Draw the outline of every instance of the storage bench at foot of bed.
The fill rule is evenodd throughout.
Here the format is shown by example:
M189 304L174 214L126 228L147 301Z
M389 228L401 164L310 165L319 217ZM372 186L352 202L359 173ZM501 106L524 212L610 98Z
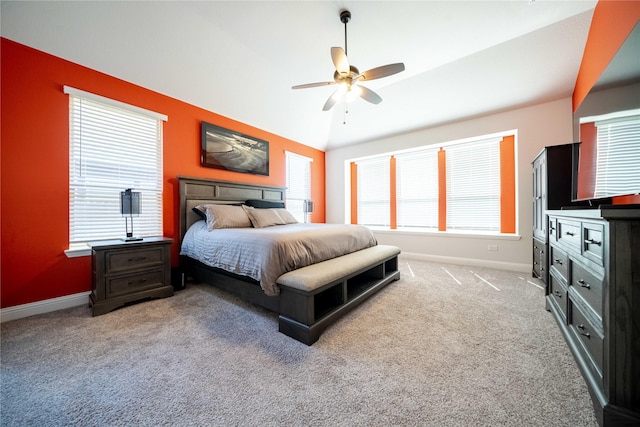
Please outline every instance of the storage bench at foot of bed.
M277 279L280 290L280 304L279 331L301 342L310 345L317 341L321 333L332 323L392 281L400 279L397 259L400 249L394 246L378 245L352 253L285 273Z

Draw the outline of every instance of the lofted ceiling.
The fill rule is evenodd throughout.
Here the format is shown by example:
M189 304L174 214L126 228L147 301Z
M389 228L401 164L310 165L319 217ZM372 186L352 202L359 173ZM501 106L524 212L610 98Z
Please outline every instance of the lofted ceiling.
M483 1L171 1L119 2L1 1L1 36L296 141L324 151L493 112L568 97L573 91L596 0L550 1L537 0ZM344 47L344 28L338 13L347 8L353 16L348 25L348 58L362 71L389 63L403 62L407 70L397 75L364 83L384 99L378 106L359 99L347 105L340 103L327 113L321 110L335 86L291 90L292 85L332 80L331 46Z

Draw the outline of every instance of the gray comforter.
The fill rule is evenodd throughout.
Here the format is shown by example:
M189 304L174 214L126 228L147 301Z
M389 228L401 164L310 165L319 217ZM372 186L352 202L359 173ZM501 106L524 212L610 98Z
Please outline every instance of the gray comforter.
M259 282L266 295L273 296L280 294L276 282L279 276L289 271L333 258L376 245L377 241L371 230L363 226L344 224L298 224L280 225L263 228L241 228L208 230L204 221L198 221L189 228L182 242L181 254L199 261L209 266L252 278Z

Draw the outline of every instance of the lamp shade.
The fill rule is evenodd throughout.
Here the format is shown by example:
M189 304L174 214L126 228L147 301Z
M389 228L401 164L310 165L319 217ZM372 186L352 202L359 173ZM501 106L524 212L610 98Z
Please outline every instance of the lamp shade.
M136 216L140 214L140 192L133 192L130 188L120 193L120 200L121 214L124 216Z

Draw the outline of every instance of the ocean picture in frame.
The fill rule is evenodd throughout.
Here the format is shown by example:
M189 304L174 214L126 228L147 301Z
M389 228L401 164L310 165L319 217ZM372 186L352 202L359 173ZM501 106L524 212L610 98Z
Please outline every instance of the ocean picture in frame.
M201 166L238 172L269 176L269 142L211 124L203 121L201 131Z

